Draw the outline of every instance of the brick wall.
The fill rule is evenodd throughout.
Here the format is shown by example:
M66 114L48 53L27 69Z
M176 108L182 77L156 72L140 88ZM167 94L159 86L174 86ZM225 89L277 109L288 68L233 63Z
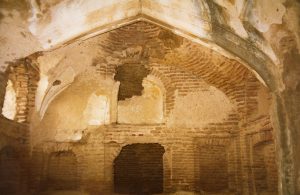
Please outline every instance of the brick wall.
M95 74L108 78L114 78L117 68L127 63L141 63L149 70L149 74L159 79L166 90L164 106L166 111L165 118L169 118L169 113L173 110L176 98L185 96L194 91L205 91L212 86L223 92L235 108L220 122L206 124L202 127L189 128L185 127L171 127L164 123L156 125L150 124L135 125L129 124L112 124L79 130L83 132L83 138L79 141L59 142L50 137L42 137L45 133L42 128L32 129L42 141L33 146L31 163L30 188L32 192L40 192L53 188L60 189L64 188L73 189L77 186L82 190L94 194L111 194L115 190L114 181L119 174L115 174L114 163L118 156L122 156L122 151L127 145L138 144L160 144L165 151L162 157L163 175L163 191L166 193L178 191L185 191L218 194L258 194L262 192L271 192L276 195L276 167L271 162L275 159L274 150L274 139L270 117L268 112L261 112L262 86L252 73L235 60L228 59L201 46L188 40L168 34L166 30L152 24L144 22L139 22L115 30L82 43L80 47L98 49L95 56L91 56L93 63L87 67L93 69ZM25 65L20 64L13 72L18 97L17 101L18 107L17 121L26 122L33 106L36 84L35 73L30 71ZM137 172L135 164L127 163L128 167ZM141 157L145 159L149 154L157 155L163 153L155 151ZM75 54L80 50L73 45L74 51L70 49L69 53ZM66 178L66 185L61 186L59 178ZM87 66L87 62L83 61L82 65ZM266 99L267 104L271 99ZM60 131L54 128L54 132Z
M14 120L21 123L27 123L30 121L30 117L32 112L35 105L35 98L37 86L39 79L39 74L37 70L33 68L33 67L30 62L26 59L22 59L17 62L9 67L8 77L12 80L14 89L15 89L16 93L16 115Z
M199 170L200 168L199 175L199 186L200 190L211 192L216 192L226 190L228 189L228 164L226 147L222 146L216 146L212 145L212 146L207 145L209 146L204 146L200 148L199 155L199 163L200 165Z
M277 180L276 161L275 152L274 150L273 143L269 141L270 142L266 142L260 143L254 146L253 151L253 171L254 177L255 189L257 193L271 192L276 193L277 191Z

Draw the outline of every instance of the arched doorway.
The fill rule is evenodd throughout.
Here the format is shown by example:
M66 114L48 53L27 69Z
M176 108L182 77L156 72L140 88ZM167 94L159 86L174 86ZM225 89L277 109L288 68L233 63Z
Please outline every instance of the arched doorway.
M116 193L127 194L144 194L163 193L163 155L165 151L163 147L159 144L155 143L148 143L146 144L135 144L124 146L121 151L119 155L114 162L114 190Z

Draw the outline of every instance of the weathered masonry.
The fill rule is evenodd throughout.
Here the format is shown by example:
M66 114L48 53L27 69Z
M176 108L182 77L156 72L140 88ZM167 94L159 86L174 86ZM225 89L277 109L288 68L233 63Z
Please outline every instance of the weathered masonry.
M56 51L46 53L31 61L25 60L11 67L5 102L8 107L3 111L15 113L12 119L24 125L24 129L30 129L31 143L27 142L32 151L28 164L30 172L29 191L40 193L53 190L82 191L93 194L112 193L131 194L173 193L177 191L228 194L245 193L243 192L277 194L277 170L273 128L270 122L269 110L271 97L268 90L259 82L251 72L236 61L228 59L151 23L138 22L93 38L79 44L75 43ZM50 59L54 60L58 54L65 56L47 76L47 88L42 88L44 84L42 79L38 79L38 70L34 71L33 67L43 66ZM5 157L17 164L21 162L15 158L21 153L9 154L4 149L0 168L5 169ZM81 56L78 61L74 56ZM10 99L9 94L16 97ZM34 102L39 102L38 107Z
M20 1L0 2L0 63L0 195L118 195L122 194L143 195L161 194L166 195L298 195L300 191L299 107L300 103L299 37L297 25L298 2L291 0L270 2L254 0L250 2L242 0L229 1L217 0L158 0L104 1L91 0L81 1L55 0L35 1ZM27 28L16 36L11 25Z

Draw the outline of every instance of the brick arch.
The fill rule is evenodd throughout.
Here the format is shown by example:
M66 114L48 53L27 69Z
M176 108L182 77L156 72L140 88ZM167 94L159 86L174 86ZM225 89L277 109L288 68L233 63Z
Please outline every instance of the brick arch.
M147 66L151 69L157 64L163 64L167 68L174 67L194 76L203 79L209 85L216 87L227 95L231 101L240 107L238 111L243 111L244 105L240 102L245 96L243 89L249 80L256 79L253 73L239 62L233 59L229 59L214 51L199 44L174 34L172 32L150 22L141 21L116 29L107 33L90 39L95 39L101 54L95 56L92 64L95 68L96 73L106 77L114 77L116 67L126 62L138 62ZM161 37L161 33L167 33L173 45ZM160 70L167 78L172 74L167 75L166 71ZM170 106L166 107L171 108L173 104L171 100ZM170 109L166 109L168 115ZM170 90L175 92L175 89Z
M166 77L174 77L175 73L166 74L167 72L173 68L185 72L201 79L209 85L213 86L225 93L228 98L237 105L239 106L239 111L243 111L245 106L241 101L246 96L243 90L249 80L257 80L252 72L239 62L235 60L227 58L216 52L199 44L182 37L173 34L169 31L150 22L141 21L114 30L106 34L102 37L96 38L100 43L103 53L101 59L104 61L101 66L106 70L102 72L113 72L107 70L114 70L116 64L110 64L110 62L105 62L105 56L112 56L112 58L122 60L133 57L131 55L127 58L123 56L124 51L128 48L140 48L139 52L136 53L137 57L133 60L142 60L145 65L152 69L156 69L160 71L162 76L164 73ZM161 34L166 32L170 34L169 38L176 47L172 48L169 43L161 37ZM165 66L163 68L157 67L161 65ZM138 36L137 40L132 38Z
M166 94L165 95L165 100L164 104L165 108L164 109L165 117L168 117L170 113L170 111L174 108L175 100L176 87L173 84L171 79L167 77L162 73L160 71L153 68L152 67L150 74L151 75L157 78L161 81L164 86Z
M163 60L159 60L159 62L169 66L174 66L179 68L183 70L204 80L207 84L215 87L223 92L231 101L237 105L239 101L239 95L242 91L249 77L256 78L249 70L243 66L237 61L228 59L197 44L189 41L185 40L182 46L173 53L167 55Z

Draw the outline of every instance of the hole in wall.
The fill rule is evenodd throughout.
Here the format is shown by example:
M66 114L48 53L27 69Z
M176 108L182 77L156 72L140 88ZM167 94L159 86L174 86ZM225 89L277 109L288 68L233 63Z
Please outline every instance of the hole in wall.
M116 74L114 78L116 81L120 81L120 84L118 96L118 100L125 100L126 98L130 98L134 96L138 96L142 95L142 92L144 88L142 84L143 80L150 72L150 70L148 69L143 65L139 63L133 63L129 64L125 64L117 67L116 72Z
M56 80L51 84L54 86L60 85L61 83L61 81L60 80Z

